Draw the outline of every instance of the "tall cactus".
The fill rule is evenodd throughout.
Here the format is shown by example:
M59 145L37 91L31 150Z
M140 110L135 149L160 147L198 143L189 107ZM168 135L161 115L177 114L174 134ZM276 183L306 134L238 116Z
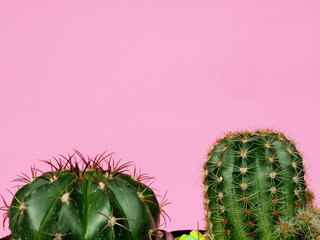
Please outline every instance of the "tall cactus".
M306 206L306 184L304 178L305 172L302 160L302 156L297 150L293 141L288 140L282 133L265 130L251 132L245 131L227 134L224 138L216 141L212 150L209 151L207 161L204 166L204 193L206 216L206 230L209 238L218 240L231 239L239 240L258 239L268 240L279 239L275 233L282 217L293 218L298 210Z
M44 161L52 167L52 172L42 172L42 176L36 177L36 169L32 167L32 177L21 176L20 180L27 183L15 194L10 207L5 201L5 207L1 208L6 211L5 218L10 220L9 225L14 239L27 240L46 240L51 239L62 240L111 240L116 239L141 240L160 239L158 230L160 214L164 214L162 208L163 202L159 204L153 190L143 183L149 178L143 174L139 174L134 170L132 175L124 173L129 164L120 165L109 156L103 154L87 159L77 151L74 155L56 160L56 165L50 161ZM107 168L103 168L103 162L107 163ZM76 157L80 158L79 162Z

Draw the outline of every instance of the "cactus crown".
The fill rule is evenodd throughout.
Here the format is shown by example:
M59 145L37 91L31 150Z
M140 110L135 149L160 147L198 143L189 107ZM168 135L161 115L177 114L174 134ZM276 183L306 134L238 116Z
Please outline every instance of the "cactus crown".
M0 209L5 211L3 225L8 218L13 238L24 240L61 239L65 240L114 239L159 239L160 216L164 217L168 216L162 208L168 204L164 199L159 203L156 196L147 182L154 179L138 172L135 167L131 174L127 167L132 166L131 162L123 164L113 159L112 154L100 154L93 158L86 158L76 149L74 154L57 158L53 157L54 161L50 160L43 160L51 167L51 171L44 172L32 166L30 178L25 174L20 175L16 181L25 182L24 186L18 190L16 194L11 193L14 198L9 206L2 196L5 206ZM37 176L38 171L41 175Z
M217 140L213 147L208 154L208 158L204 166L204 196L206 215L207 236L217 239L234 239L238 240L257 239L278 239L274 234L276 226L280 221L282 217L292 218L298 210L306 206L306 199L305 195L306 185L304 178L305 172L302 161L302 156L296 148L294 142L287 139L282 133L269 130L261 130L257 131L245 131L227 134L224 138Z

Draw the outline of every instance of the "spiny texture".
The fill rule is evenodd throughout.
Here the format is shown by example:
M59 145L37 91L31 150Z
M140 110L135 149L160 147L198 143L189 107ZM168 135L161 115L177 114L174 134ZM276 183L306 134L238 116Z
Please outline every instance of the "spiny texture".
M311 193L312 198L307 200L307 204L306 208L300 208L294 217L290 219L285 217L280 219L276 228L275 234L282 240L304 239L305 240L320 240L320 211L318 207L314 205L313 200L313 195L309 190L305 192L309 198Z
M208 159L204 166L204 187L207 233L209 238L220 240L227 239L245 240L250 239L279 239L275 234L275 229L281 217L293 218L299 209L306 207L306 199L305 195L306 185L304 178L305 172L302 161L302 156L297 150L293 141L289 140L281 133L265 130L251 132L247 131L227 134L224 138L217 141L212 149L208 154Z
M124 173L130 164L121 165L113 160L111 155L100 154L94 158L86 158L77 151L74 155L58 159L54 158L57 163L53 164L50 160L45 162L51 166L51 172L42 172L42 176L36 177L36 169L32 168L32 178L28 178L25 174L19 180L27 182L15 195L10 206L4 201L6 206L1 209L6 210L5 219L9 219L9 225L14 239L27 240L46 240L50 239L61 240L99 240L118 239L137 240L158 239L159 214L165 214L162 210L163 202L159 204L152 189L141 181L151 180L145 174L137 174L136 169L131 176ZM107 168L103 169L103 162L107 163Z
M305 209L301 209L297 211L296 217L291 219L285 218L281 219L278 224L276 230L276 235L282 240L289 239L287 240L299 239L310 240L314 240L319 239L320 233L320 215L319 211L312 208L307 208Z

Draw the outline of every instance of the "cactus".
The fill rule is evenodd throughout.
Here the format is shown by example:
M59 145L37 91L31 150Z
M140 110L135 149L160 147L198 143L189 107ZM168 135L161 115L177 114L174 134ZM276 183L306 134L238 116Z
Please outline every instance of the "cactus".
M291 219L285 218L281 218L276 227L275 233L279 239L284 240L304 239L305 240L314 240L319 239L320 233L320 214L319 210L315 207L310 207L312 208L307 207L306 209L299 209L295 217Z
M297 150L293 141L288 140L282 133L269 130L261 130L257 131L244 131L228 134L222 139L217 140L213 148L209 151L207 160L204 166L204 202L206 213L206 233L209 239L223 240L228 239L244 240L251 239L266 239L271 240L280 238L275 234L277 226L283 218L293 219L298 211L306 207L306 184L304 179L305 171L302 160L302 156ZM291 233L287 233L293 235L293 239L302 239Z
M132 176L125 173L131 163L121 164L113 160L111 153L107 155L104 153L93 158L86 158L75 149L75 154L60 158L55 158L55 163L50 160L43 161L50 165L52 171L44 172L32 167L32 178L24 174L18 179L27 183L17 191L10 206L3 200L5 205L1 210L5 210L4 223L8 218L13 239L28 240L42 240L47 239L62 240L100 240L117 239L140 240L159 239L160 230L158 231L160 215L166 215L162 208L165 204L164 200L159 204L155 194L146 182L151 178L134 170ZM38 171L42 172L41 176L35 177ZM107 168L103 169L103 163L107 163Z
M284 240L300 239L309 240L320 240L320 209L314 204L313 199L313 194L309 189L306 192L307 197L306 199L307 201L306 208L299 208L296 214L293 218L288 218L284 217L280 219L276 227L275 233L279 239Z

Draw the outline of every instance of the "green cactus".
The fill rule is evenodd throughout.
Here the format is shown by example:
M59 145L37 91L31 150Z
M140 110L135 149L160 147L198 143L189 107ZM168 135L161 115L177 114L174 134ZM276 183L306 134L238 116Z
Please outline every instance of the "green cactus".
M279 239L284 240L302 239L307 240L314 240L319 239L320 233L320 213L318 209L314 207L308 207L305 209L299 209L295 217L291 219L285 218L281 218L276 228L275 234L277 235Z
M206 215L206 233L208 238L220 240L227 239L245 240L252 239L266 239L271 240L280 238L275 234L277 225L283 217L290 219L294 218L298 210L306 207L306 184L304 179L305 171L302 161L302 156L297 150L293 141L288 140L282 133L266 130L252 132L248 131L227 134L224 138L218 140L208 154L208 159L204 166L204 195ZM293 239L301 239L297 237Z
M18 180L28 183L17 191L10 206L4 200L5 206L1 209L6 210L4 221L9 218L9 225L14 239L27 240L46 240L50 239L61 240L101 240L116 239L139 240L160 239L158 230L160 215L166 214L162 208L165 204L165 200L159 204L155 194L146 183L150 178L143 174L137 174L136 170L130 175L124 173L130 163L120 165L120 163L113 160L112 155L101 154L93 158L86 159L76 149L74 155L55 159L55 164L50 160L44 161L51 166L51 172L45 172L32 168L32 177L22 176ZM36 177L36 171L41 171L42 176ZM103 162L107 163L107 168L103 169Z
M302 208L298 209L297 213L293 218L289 218L285 217L281 218L277 224L275 233L279 239L284 240L302 239L307 240L320 240L320 210L313 202L313 193L309 190L306 191L307 199L307 203L306 208Z

